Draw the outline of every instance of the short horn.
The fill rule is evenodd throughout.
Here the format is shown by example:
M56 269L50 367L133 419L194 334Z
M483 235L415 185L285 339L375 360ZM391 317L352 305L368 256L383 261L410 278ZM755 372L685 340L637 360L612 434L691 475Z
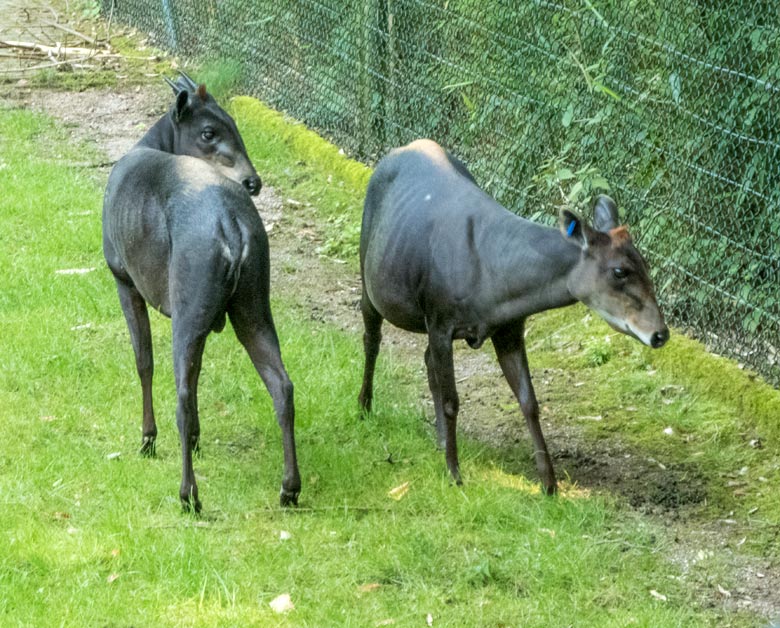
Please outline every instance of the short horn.
M174 92L175 95L178 95L182 89L178 84L174 82L166 76L163 76L163 80L171 87Z
M178 71L179 73L184 79L188 84L188 89L192 90L197 88L197 83L187 74L183 71L179 69Z

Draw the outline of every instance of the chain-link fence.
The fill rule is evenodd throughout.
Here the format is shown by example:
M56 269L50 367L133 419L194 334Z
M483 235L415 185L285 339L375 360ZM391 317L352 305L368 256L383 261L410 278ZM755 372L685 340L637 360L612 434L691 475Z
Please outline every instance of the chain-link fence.
M150 34L156 43L185 56L219 61L240 74L242 88L320 131L357 158L371 163L394 146L425 136L437 140L463 159L486 190L514 212L549 221L562 202L585 202L596 188L610 188L649 261L667 316L677 325L694 330L712 348L753 366L775 384L780 384L780 291L780 144L778 119L780 83L780 24L774 1L632 0L184 0L103 0L105 13Z

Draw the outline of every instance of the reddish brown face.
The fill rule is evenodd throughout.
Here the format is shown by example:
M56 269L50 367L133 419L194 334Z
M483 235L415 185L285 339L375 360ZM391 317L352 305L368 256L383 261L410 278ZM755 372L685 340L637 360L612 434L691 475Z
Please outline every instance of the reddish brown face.
M597 200L593 229L569 211L562 214L562 229L567 237L576 239L583 250L581 260L569 276L569 289L573 296L595 311L614 329L632 336L650 347L659 348L665 344L669 337L669 332L657 302L653 284L646 262L634 245L626 227L616 227L617 211L611 198L602 196Z

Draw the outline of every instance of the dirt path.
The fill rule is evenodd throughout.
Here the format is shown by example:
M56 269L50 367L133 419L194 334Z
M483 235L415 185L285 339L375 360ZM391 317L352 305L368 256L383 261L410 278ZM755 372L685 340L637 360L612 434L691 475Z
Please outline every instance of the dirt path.
M107 64L113 64L116 57L94 31L95 21L82 25L73 24L70 19L79 12L84 16L97 13L97 6L88 6L86 2L63 2L55 0L0 0L0 57L0 80L26 82L33 72L46 71L92 71Z

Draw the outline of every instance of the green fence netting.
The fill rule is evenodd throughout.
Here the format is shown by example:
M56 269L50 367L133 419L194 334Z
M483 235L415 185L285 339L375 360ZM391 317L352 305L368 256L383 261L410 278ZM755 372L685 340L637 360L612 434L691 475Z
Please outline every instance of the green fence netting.
M780 384L780 292L780 144L778 120L780 83L780 24L775 1L592 0L102 0L106 14L148 33L156 44L195 60L218 59L240 75L241 88L325 134L350 154L370 164L392 147L425 135L441 142L464 160L485 189L511 210L540 220L552 220L561 203L585 203L597 188L608 188L625 211L626 220L647 257L667 316L676 325L693 331L713 349L751 365L776 385Z

